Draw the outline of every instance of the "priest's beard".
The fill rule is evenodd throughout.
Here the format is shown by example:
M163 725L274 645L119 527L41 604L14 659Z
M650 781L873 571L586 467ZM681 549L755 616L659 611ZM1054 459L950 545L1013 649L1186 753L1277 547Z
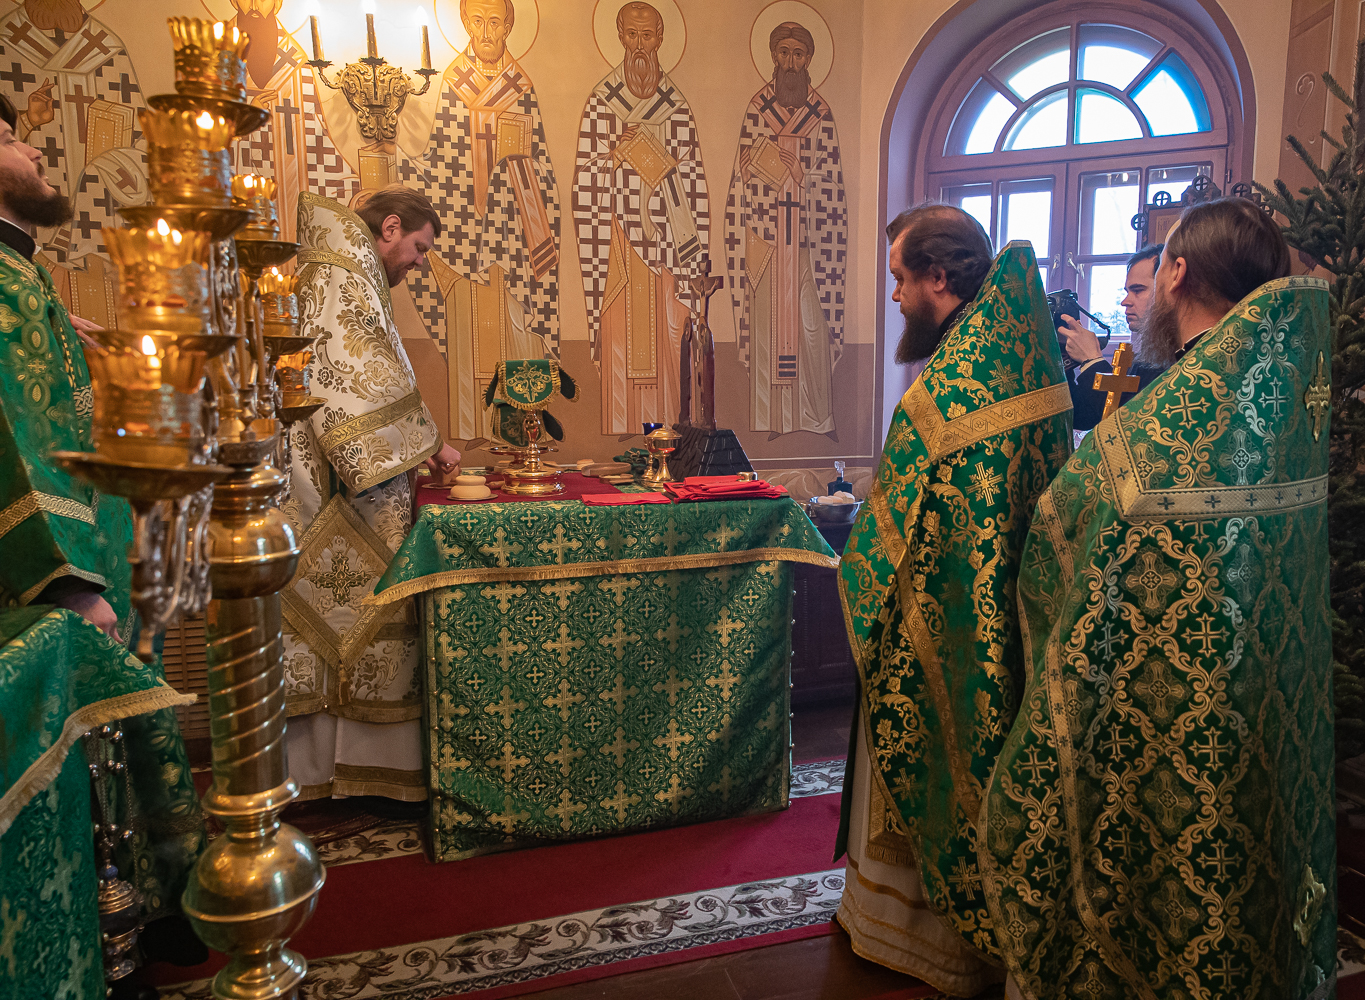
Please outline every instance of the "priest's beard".
M648 97L654 93L660 81L662 73L658 61L656 51L643 49L627 52L623 65L624 76L628 89L637 97Z
M19 222L38 227L50 227L62 225L73 217L73 209L68 199L39 176L22 175L6 170L0 170L0 200L9 214Z
M80 0L25 0L24 9L35 26L41 30L59 29L69 34L80 30L85 20L85 13Z
M909 364L926 359L936 350L942 338L941 324L937 321L926 303L922 302L914 302L909 313L904 316L905 324L903 332L897 346L894 360L898 364Z
M1182 343L1179 320L1179 308L1175 301L1157 292L1148 315L1143 323L1135 354L1136 360L1146 365L1156 366L1165 369L1172 364Z
M279 23L273 13L268 15L259 11L239 11L236 21L237 26L251 37L251 44L245 57L250 77L258 88L264 89L272 76L278 53Z
M807 68L794 68L789 71L779 64L774 67L773 81L775 85L775 95L777 104L784 107L793 108L806 102L810 88L810 76Z

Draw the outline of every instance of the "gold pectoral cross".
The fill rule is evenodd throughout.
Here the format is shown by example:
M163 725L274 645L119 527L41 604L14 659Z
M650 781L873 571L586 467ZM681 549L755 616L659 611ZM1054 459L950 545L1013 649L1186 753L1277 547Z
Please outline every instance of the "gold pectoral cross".
M1124 393L1136 393L1140 388L1140 377L1127 375L1132 359L1132 352L1129 344L1123 343L1116 348L1112 362L1113 372L1109 374L1096 374L1092 388L1098 391L1107 391L1107 395L1103 415L1106 419L1120 407Z

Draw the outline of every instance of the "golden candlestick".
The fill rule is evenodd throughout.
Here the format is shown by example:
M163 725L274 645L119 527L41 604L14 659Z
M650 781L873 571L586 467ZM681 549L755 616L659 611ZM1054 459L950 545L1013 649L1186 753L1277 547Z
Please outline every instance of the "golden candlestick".
M428 28L424 23L421 27L421 70L428 71L432 70L431 56L429 40Z
M321 42L317 17L314 15L309 17L311 33L313 61L321 63L324 59L323 50Z
M172 17L177 94L152 96L144 116L153 204L120 210L132 228L104 233L119 272L118 329L95 334L100 346L90 352L96 418L95 453L56 453L53 458L106 492L128 497L134 505L133 601L146 622L137 655L151 659L156 632L179 616L207 607L208 656L214 778L204 806L227 826L201 858L182 901L199 937L230 956L228 966L214 979L214 996L242 1000L295 997L307 963L285 945L312 912L325 875L309 840L276 818L297 793L286 762L280 591L294 575L299 552L291 525L278 508L287 480L269 461L280 444L274 355L297 345L293 278L264 271L291 258L298 246L278 240L273 181L231 177L229 143L269 119L244 101L246 36L221 22Z

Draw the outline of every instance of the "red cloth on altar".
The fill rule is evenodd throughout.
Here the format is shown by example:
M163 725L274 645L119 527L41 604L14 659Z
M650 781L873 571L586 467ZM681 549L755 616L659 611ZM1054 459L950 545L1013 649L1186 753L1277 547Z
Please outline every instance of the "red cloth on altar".
M525 496L512 494L501 491L502 473L494 473L488 477L487 485L494 494L494 499L479 502L561 501L581 499L585 494L603 495L620 492L615 487L600 480L574 471L565 471L561 479L566 490L556 494L541 496ZM469 502L450 499L448 495L450 486L418 486L417 507L431 504L444 505L456 505Z

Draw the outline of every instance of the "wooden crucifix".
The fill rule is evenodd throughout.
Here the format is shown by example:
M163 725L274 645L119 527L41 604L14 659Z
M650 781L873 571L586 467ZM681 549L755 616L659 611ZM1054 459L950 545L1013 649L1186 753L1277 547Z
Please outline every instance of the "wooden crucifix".
M1098 391L1107 391L1107 395L1103 415L1106 419L1120 407L1123 394L1138 392L1141 386L1139 377L1127 374L1132 361L1132 352L1129 344L1121 343L1115 350L1112 361L1113 372L1109 374L1096 374L1092 387Z
M705 430L716 430L714 341L708 324L709 298L724 282L724 277L710 275L711 264L709 258L703 258L698 265L700 276L689 280L690 286L696 295L698 302L690 317L682 339L680 363L680 407L679 424L683 426L695 425ZM697 385L700 407L698 419L693 421L692 392L694 381Z

